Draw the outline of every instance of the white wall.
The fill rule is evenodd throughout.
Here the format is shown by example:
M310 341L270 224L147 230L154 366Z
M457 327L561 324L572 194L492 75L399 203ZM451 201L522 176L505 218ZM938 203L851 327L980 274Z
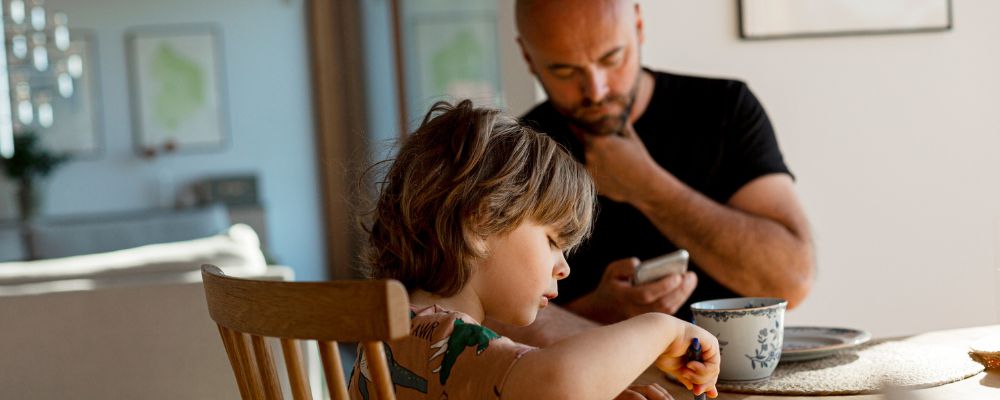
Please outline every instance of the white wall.
M73 161L51 176L46 196L45 211L48 215L78 214L152 208L161 204L163 196L158 192L162 186L170 190L206 176L255 171L259 176L260 195L266 208L270 247L277 261L295 268L298 279L318 279L326 276L323 250L312 114L304 3L298 0L242 0L238 2L219 0L50 0L45 3L51 10L62 10L68 14L71 27L91 29L96 33L104 128L102 133L103 153L98 159ZM195 23L215 23L223 32L229 135L229 146L217 152L169 155L146 162L134 154L124 35L128 28L151 25Z
M812 294L801 307L788 315L788 324L833 325L867 328L877 335L895 335L943 328L997 323L1000 316L1000 273L994 265L994 250L1000 240L994 238L993 219L1000 215L1000 46L999 1L954 0L954 31L935 33L744 42L737 37L737 1L640 0L646 24L643 63L657 69L741 79L749 83L768 111L815 231L819 273ZM519 54L504 54L505 85L523 89L531 82ZM528 109L530 104L511 104L512 113Z

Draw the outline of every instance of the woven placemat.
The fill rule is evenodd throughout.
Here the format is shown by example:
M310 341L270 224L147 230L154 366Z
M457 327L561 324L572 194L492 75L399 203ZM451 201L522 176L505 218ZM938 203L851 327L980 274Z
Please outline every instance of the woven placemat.
M964 379L983 371L983 366L971 360L966 349L959 347L896 341L874 342L821 359L809 361L780 363L771 378L763 382L742 384L719 383L717 387L720 391L729 392L759 394L796 395L845 395L875 393L887 387L902 389L912 389L936 386Z

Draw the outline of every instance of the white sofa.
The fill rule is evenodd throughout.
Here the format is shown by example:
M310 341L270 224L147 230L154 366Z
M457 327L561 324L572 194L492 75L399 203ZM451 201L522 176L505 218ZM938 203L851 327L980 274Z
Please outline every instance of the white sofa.
M291 270L286 267L266 265L255 233L247 226L235 225L224 234L196 240L152 245L105 253L36 261L0 263L0 398L23 399L238 399L239 393L215 324L209 317L200 278L200 264L207 263L218 265L230 275L291 279Z

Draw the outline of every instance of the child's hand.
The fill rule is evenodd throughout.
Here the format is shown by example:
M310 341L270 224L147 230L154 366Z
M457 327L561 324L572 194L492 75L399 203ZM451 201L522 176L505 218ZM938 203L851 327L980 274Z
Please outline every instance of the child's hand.
M715 386L719 373L721 360L719 345L715 336L701 328L685 322L684 334L675 339L661 356L657 360L655 364L659 369L673 376L696 395L707 393L708 397L713 398L718 397L718 392ZM702 348L701 356L702 362L687 360L686 355L693 338L698 338Z

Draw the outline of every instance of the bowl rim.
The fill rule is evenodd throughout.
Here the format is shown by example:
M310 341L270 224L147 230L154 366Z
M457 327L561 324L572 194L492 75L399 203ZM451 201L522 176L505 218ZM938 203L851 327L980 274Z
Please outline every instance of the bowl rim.
M692 312L712 312L756 310L771 308L787 308L787 300L781 298L767 297L734 297L732 298L723 298L699 301L690 305ZM722 308L704 308L704 304L712 302L731 300L741 300L739 299L754 300L758 300L775 301L775 304L756 307L744 307Z

